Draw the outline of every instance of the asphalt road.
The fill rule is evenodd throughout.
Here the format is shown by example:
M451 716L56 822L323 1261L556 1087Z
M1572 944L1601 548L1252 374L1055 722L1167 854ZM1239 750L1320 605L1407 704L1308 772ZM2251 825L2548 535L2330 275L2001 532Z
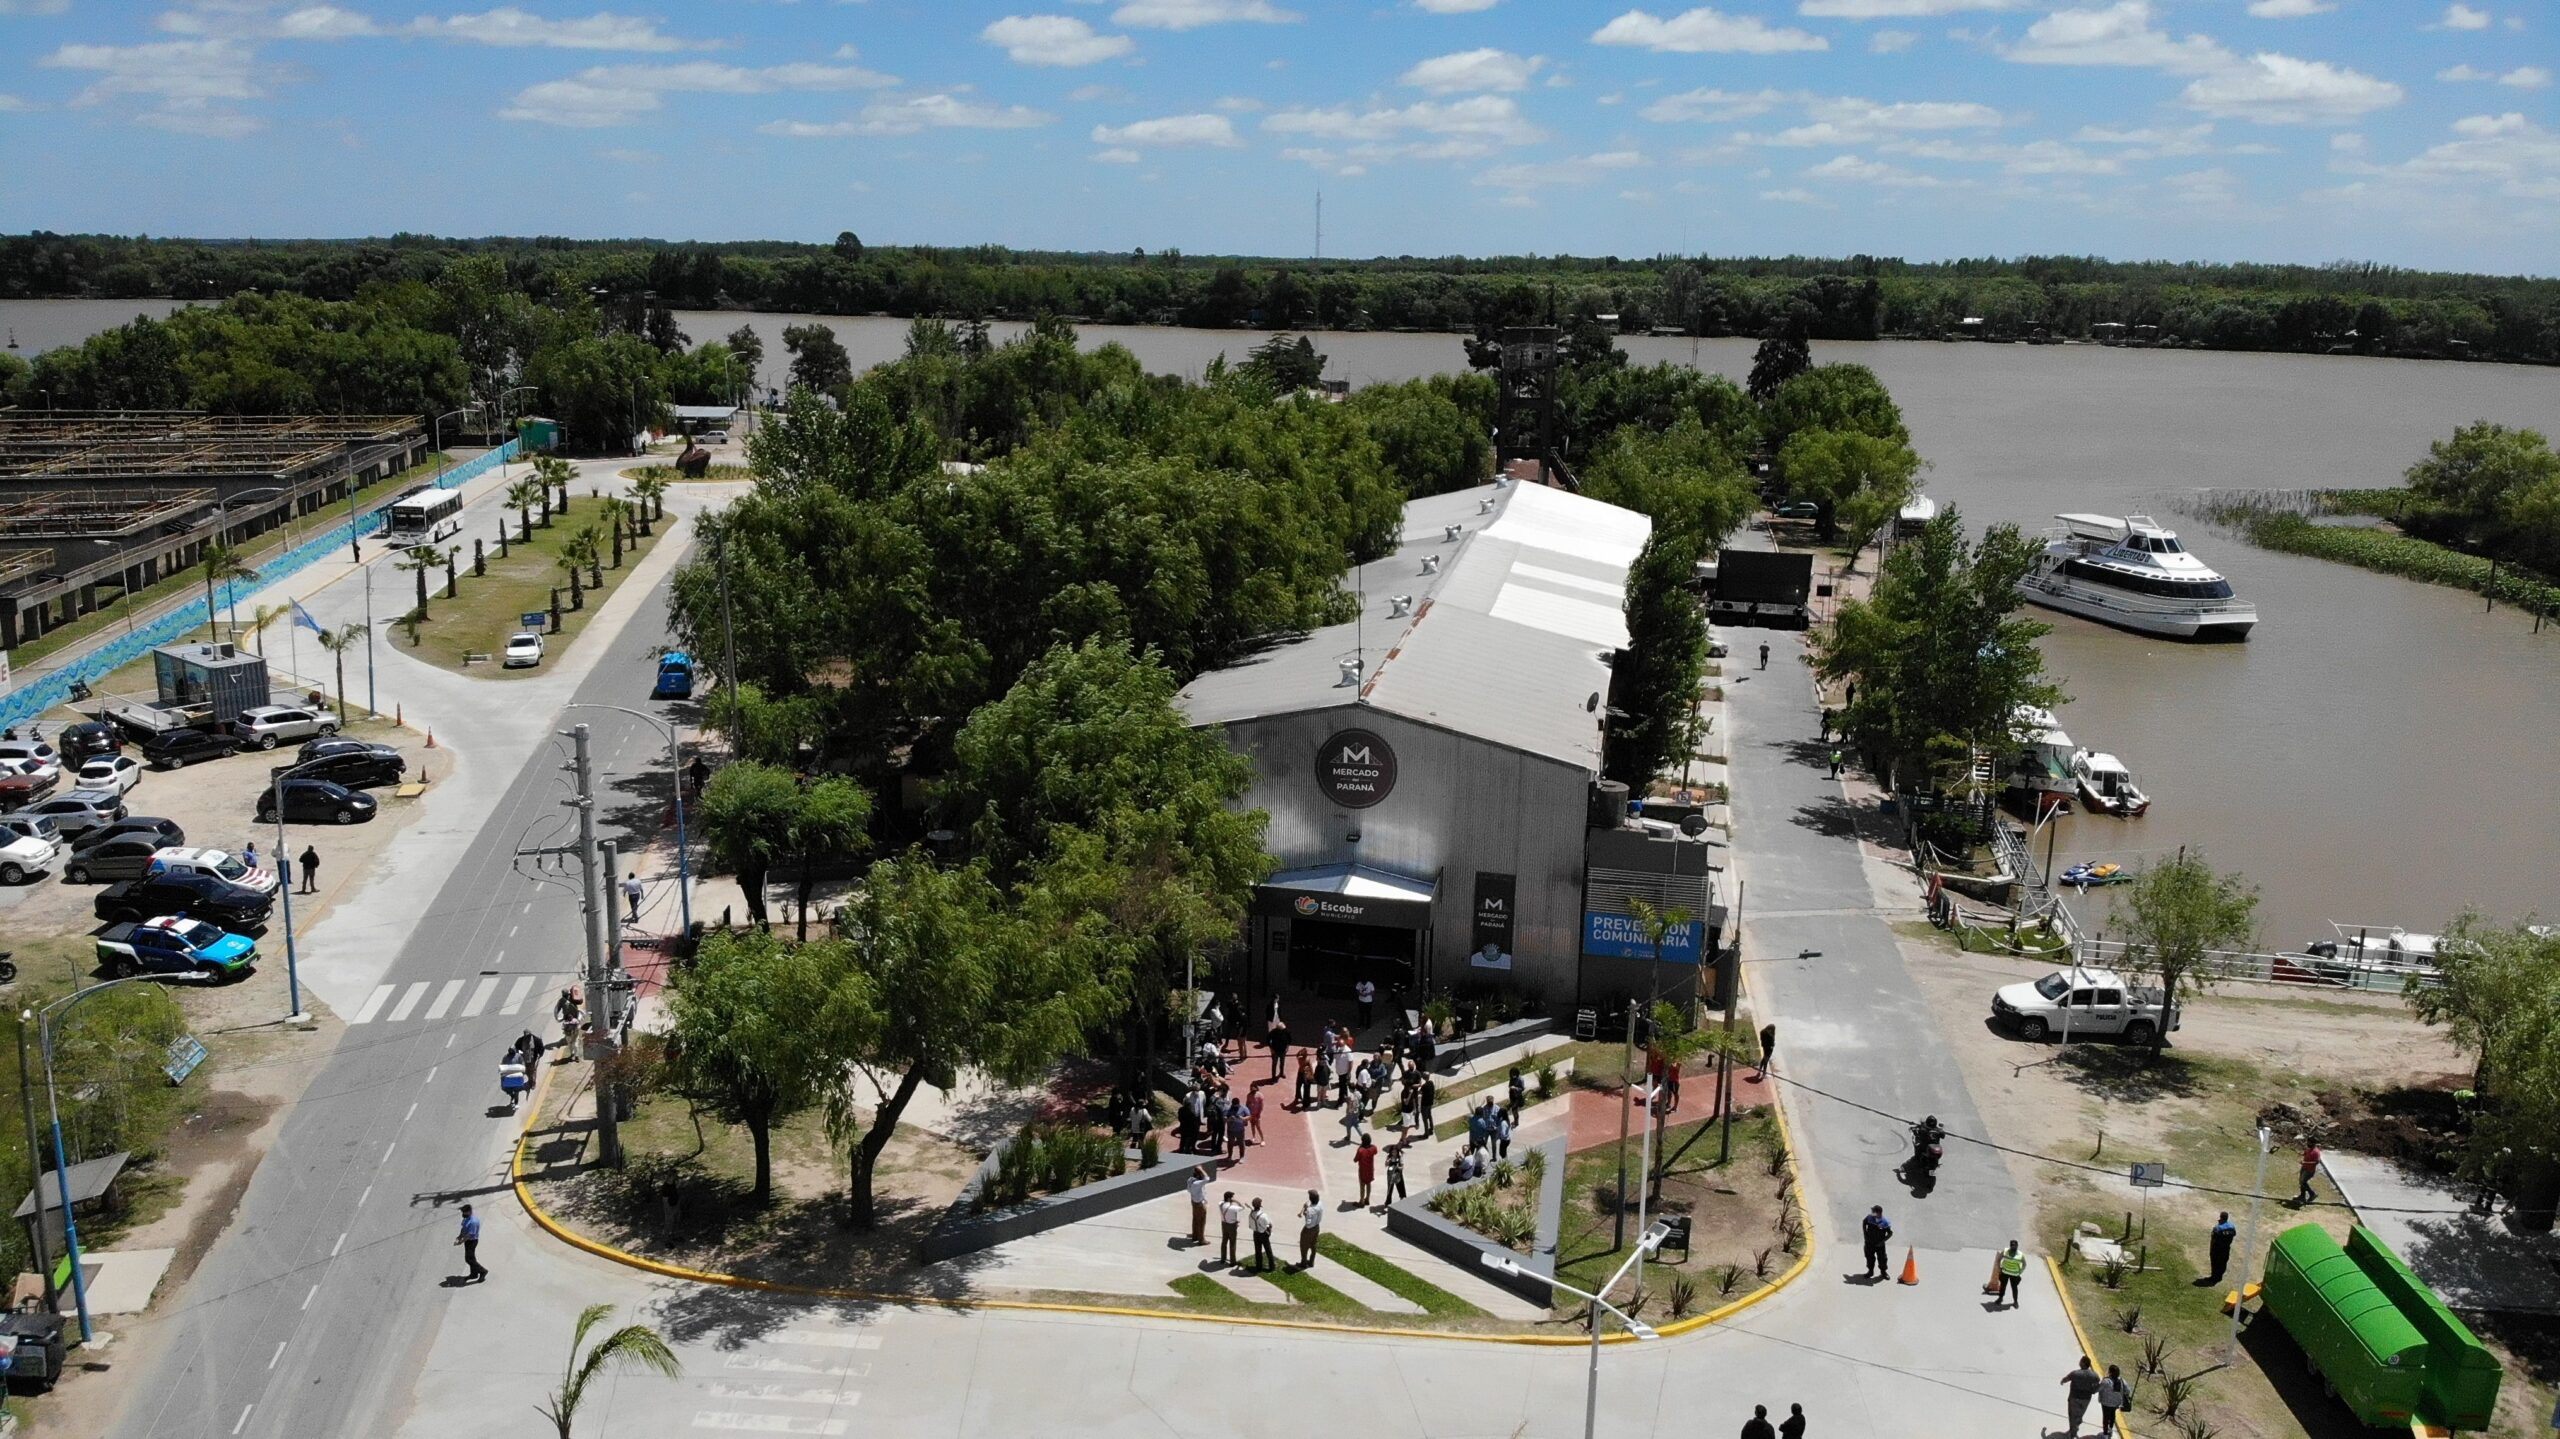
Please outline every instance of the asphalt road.
M498 1055L525 1026L556 1036L549 1001L582 963L583 937L574 891L553 875L539 882L518 872L517 847L570 839L565 740L537 745L381 978L388 989L369 1020L348 1026L336 1052L292 1112L250 1184L235 1223L199 1266L161 1336L156 1365L108 1380L132 1387L115 1434L138 1436L383 1434L398 1427L425 1356L450 1309L490 1311L469 1323L504 1323L507 1300L487 1287L450 1288L462 1265L453 1241L461 1203L513 1211L504 1176L515 1120L494 1109ZM666 636L663 581L617 633L588 633L578 644L608 647L574 699L646 709L653 648ZM600 816L637 818L654 833L658 805L636 798L664 742L639 720L591 709L566 717L590 724L602 776ZM605 823L607 837L639 839Z

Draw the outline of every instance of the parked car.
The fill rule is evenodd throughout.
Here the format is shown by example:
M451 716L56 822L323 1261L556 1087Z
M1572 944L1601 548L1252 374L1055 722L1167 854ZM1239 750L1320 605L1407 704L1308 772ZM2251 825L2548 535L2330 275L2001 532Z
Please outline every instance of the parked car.
M701 445L720 445L729 443L729 435L725 429L715 428L702 431L695 438Z
M75 790L67 794L54 796L25 807L27 813L50 817L63 835L75 837L88 830L126 818L127 810L120 795L103 791Z
M117 753L123 748L124 736L115 726L101 721L89 721L66 726L57 736L57 745L66 762L75 764L90 757Z
M155 874L205 874L242 887L271 895L279 887L280 877L276 872L251 864L240 855L221 849L176 846L162 846L155 852L148 872Z
M46 838L10 831L0 832L0 885L16 885L52 869L59 861L65 847L58 838Z
M324 755L292 765L276 767L273 774L330 781L354 789L399 783L405 771L405 759L395 750L384 747L368 747Z
M1992 997L1991 1012L1994 1023L2014 1030L2028 1042L2040 1042L2064 1030L2074 1036L2119 1036L2133 1043L2148 1044L2163 1033L2178 1030L2182 1017L2157 987L2132 985L2116 972L2075 966L2069 973L2057 970L2035 981L2003 986Z
M504 648L502 662L503 667L527 667L538 666L544 656L544 640L542 635L528 631L520 631L510 636Z
M123 834L143 834L153 838L156 847L183 846L186 842L183 828L173 821L162 817L129 815L115 823L85 832L68 844L74 852L93 848L109 839Z
M156 855L162 847L154 834L142 831L123 831L92 845L75 848L61 867L65 882L75 884L139 879L150 873Z
M299 762L307 762L333 754L364 752L376 752L397 753L396 747L381 742L342 736L334 736L306 741L300 747L296 754Z
M262 928L272 910L273 900L268 895L207 874L161 874L115 884L98 893L92 912L101 923L120 923L178 914L206 919L233 931Z
M279 742L335 734L340 726L335 716L311 708L269 705L243 711L233 722L235 731L248 743L262 749L274 749Z
M156 733L141 745L141 754L144 761L156 768L174 769L236 753L243 747L243 741L238 735L190 728L181 728Z
M1772 506L1771 513L1777 519L1800 520L1818 519L1820 512L1819 505L1811 501L1795 500Z
M194 974L210 980L243 978L254 968L258 957L254 941L205 920L180 916L167 916L113 926L95 939L96 957L109 978L156 974Z
M50 817L20 813L0 815L0 835L15 837L32 837L69 845L69 839L61 833Z
M77 782L80 788L114 792L121 795L129 792L138 785L143 767L135 760L118 752L95 756L80 762L77 772Z
M260 823L275 823L280 790L285 822L350 824L371 819L378 810L374 797L331 781L311 778L293 778L260 792L256 817Z
M21 808L50 796L58 786L60 778L59 768L31 759L0 759L0 807Z
M33 760L57 768L61 765L61 756L53 746L37 738L0 738L0 760Z

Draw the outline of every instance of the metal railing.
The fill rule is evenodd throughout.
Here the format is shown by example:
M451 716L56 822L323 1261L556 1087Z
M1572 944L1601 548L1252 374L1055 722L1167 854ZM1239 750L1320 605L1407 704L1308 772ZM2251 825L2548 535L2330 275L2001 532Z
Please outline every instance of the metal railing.
M2441 982L2430 966L2402 964L2392 965L2295 953L2209 951L2197 968L2214 979L2400 994L2413 975L2421 985L2430 987ZM2121 941L2082 940L2077 947L2082 963L2095 967L2123 967L2132 947Z

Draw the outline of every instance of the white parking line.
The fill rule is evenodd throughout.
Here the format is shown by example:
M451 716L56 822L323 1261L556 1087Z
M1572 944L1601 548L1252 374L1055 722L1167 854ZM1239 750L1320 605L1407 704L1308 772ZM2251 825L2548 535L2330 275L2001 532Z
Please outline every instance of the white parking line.
M783 1330L771 1336L770 1342L778 1344L792 1344L869 1351L877 1351L883 1343L879 1335L864 1333L850 1333L822 1330Z
M267 1368L271 1372L280 1360L287 1347L289 1341L279 1341L279 1342Z
M457 979L447 982L439 991L436 998L424 1018L430 1022L442 1019L450 1009L461 991L464 981Z
M505 1015L515 1015L521 1010L535 982L534 976L520 976L511 987L499 1013Z
M411 984L388 1016L388 1022L402 1022L408 1019L424 998L430 984L422 981Z
M310 1287L300 1309L306 1312L310 1303L316 1296L319 1285L315 1284Z
M350 1024L364 1024L372 1021L398 986L384 983L378 987L350 1020Z
M336 1258L342 1249L347 1237L347 1233L342 1233L337 1239L330 1252L330 1258Z
M718 1411L699 1411L693 1416L691 1428L739 1433L822 1436L839 1436L848 1432L849 1422L844 1420L749 1414Z
M704 1388L708 1397L736 1399L760 1402L818 1404L851 1407L859 1403L860 1391L848 1392L824 1386L794 1388L776 1384L744 1385L714 1382Z
M242 1432L249 1417L254 1408L254 1403L245 1406L231 1433L236 1436Z
M724 1361L723 1368L734 1371L783 1375L801 1375L838 1378L856 1378L866 1376L870 1366L868 1361L838 1365L806 1364L774 1357L755 1357L731 1354Z
M474 989L462 1012L462 1018L472 1018L481 1015L486 1009L495 991L498 981L496 976L482 978Z

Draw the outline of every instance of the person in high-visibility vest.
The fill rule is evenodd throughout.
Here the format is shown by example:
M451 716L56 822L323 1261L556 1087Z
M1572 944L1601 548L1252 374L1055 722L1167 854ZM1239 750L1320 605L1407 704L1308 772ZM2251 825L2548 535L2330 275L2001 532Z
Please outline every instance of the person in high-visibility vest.
M2013 1308L2018 1306L2021 1282L2026 1263L2017 1241L2012 1239L1998 1261L1998 1270L2002 1294L2002 1302Z

